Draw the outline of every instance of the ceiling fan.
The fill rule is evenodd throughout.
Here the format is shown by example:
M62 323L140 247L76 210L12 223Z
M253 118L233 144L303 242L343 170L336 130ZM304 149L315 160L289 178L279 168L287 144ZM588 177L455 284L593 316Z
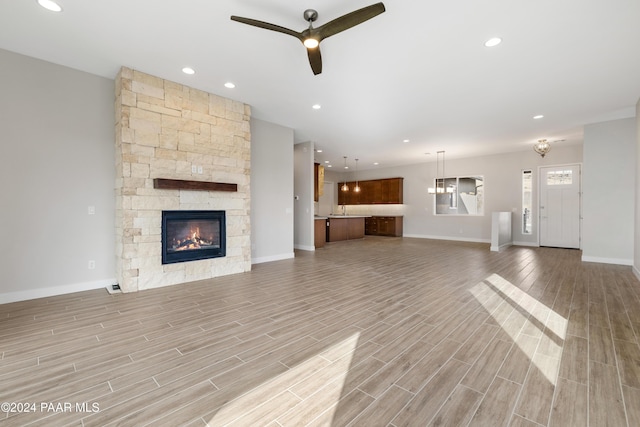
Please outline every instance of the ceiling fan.
M300 40L306 47L310 64L314 74L315 75L322 73L322 62L319 44L322 40L355 26L372 18L384 12L385 8L382 2L380 2L360 9L347 14L333 20L316 28L313 28L313 22L315 22L318 16L317 11L312 9L305 10L303 15L305 20L309 23L309 28L301 32L297 32L281 26L253 19L236 16L231 16L231 20L293 36Z

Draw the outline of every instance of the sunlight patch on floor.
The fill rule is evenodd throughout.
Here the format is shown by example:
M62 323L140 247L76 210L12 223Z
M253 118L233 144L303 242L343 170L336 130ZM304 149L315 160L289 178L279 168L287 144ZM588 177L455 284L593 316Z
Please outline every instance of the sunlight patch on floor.
M360 334L356 333L325 349L283 373L266 381L239 397L222 406L207 424L211 426L258 425L262 419L277 419L283 425L298 425L307 423L321 414L323 419L331 419L338 405L354 354L356 350ZM333 362L326 358L327 354L340 355L338 359ZM329 373L323 376L321 372Z
M520 349L544 375L551 384L556 385L562 348L566 335L568 321L557 313L497 274L493 274L470 289L470 293L476 298L517 345ZM504 312L496 308L496 296L502 300L500 304L510 304L515 311L511 311L510 315L515 314L526 319L523 326L517 329L506 327L505 322ZM521 333L541 337L541 341L546 347L545 354L538 351L542 344L534 351L523 347L517 338ZM549 355L551 352L554 356Z

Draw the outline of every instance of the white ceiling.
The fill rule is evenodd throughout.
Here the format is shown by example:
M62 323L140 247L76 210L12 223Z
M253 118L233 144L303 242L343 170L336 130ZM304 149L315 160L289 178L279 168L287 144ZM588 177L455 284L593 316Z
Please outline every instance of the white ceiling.
M640 93L640 0L504 0L414 1L384 0L387 12L322 42L323 74L313 76L303 45L293 37L231 21L231 15L253 18L300 31L307 27L301 13L309 7L318 10L317 26L359 8L372 4L377 0L322 0L295 2L288 0L92 0L59 0L65 11L56 14L43 9L33 0L1 0L0 5L0 48L112 78L125 66L250 104L254 117L295 129L295 142L313 141L323 152L315 158L342 167L344 157L360 159L358 168L365 169L379 161L380 167L434 161L437 150L446 150L447 158L529 149L537 139L566 140L557 144L581 143L583 124L633 116ZM494 35L503 38L503 44L487 49L482 43ZM197 73L189 77L180 71L185 66L193 67ZM237 88L229 90L222 85L231 80ZM321 110L311 109L313 104L321 104ZM544 119L531 119L541 113Z

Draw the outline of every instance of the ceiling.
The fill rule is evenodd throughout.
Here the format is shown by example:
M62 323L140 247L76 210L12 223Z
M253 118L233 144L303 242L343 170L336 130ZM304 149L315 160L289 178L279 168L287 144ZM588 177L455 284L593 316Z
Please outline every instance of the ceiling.
M126 0L93 1L59 0L64 12L55 14L42 8L33 0L3 0L0 4L0 48L114 79L121 65L250 104L253 117L292 128L297 142L313 141L316 148L324 150L315 157L342 168L344 155L350 164L359 157L359 168L383 167L435 161L436 151L446 150L447 159L529 149L537 139L564 140L555 144L581 143L583 124L633 116L640 93L640 2L632 0L502 0L416 1L384 0L387 12L322 42L323 72L314 77L303 45L293 37L231 21L230 15L252 18L300 31L307 27L302 11L311 7L320 13L315 27L354 10L373 4L376 0L321 0L297 2L286 0L192 0L186 1ZM488 49L483 42L494 36L503 38L502 44ZM186 65L196 70L193 76L180 72ZM237 85L233 90L223 87L229 81Z

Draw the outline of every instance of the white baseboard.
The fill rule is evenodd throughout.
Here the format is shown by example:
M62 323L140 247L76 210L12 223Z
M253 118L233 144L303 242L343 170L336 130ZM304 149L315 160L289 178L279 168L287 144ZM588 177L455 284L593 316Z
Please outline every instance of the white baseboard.
M498 246L493 246L493 244L490 248L490 251L499 252L513 245L512 244L511 242Z
M276 261L293 258L295 257L295 253L290 253L286 254L282 254L270 256L262 257L252 258L252 264L257 264L269 262Z
M47 297L72 293L90 290L101 289L110 287L118 281L114 278L112 279L108 279L96 281L51 287L14 292L0 294L0 304L4 304L9 303Z
M459 241L463 242L482 243L491 243L491 239L480 239L460 237L440 236L425 235L409 234L403 234L403 237L414 238L432 239L437 240Z
M517 241L513 241L513 245L516 246L538 247L539 247L539 244L536 242L527 242L523 241L521 242Z
M294 245L294 249L309 251L315 251L315 246L298 245Z
M633 259L621 259L611 258L595 257L582 255L582 262L589 262L609 264L615 264L620 265L633 266Z
M632 268L632 270L637 279L640 280L640 270L634 265Z

